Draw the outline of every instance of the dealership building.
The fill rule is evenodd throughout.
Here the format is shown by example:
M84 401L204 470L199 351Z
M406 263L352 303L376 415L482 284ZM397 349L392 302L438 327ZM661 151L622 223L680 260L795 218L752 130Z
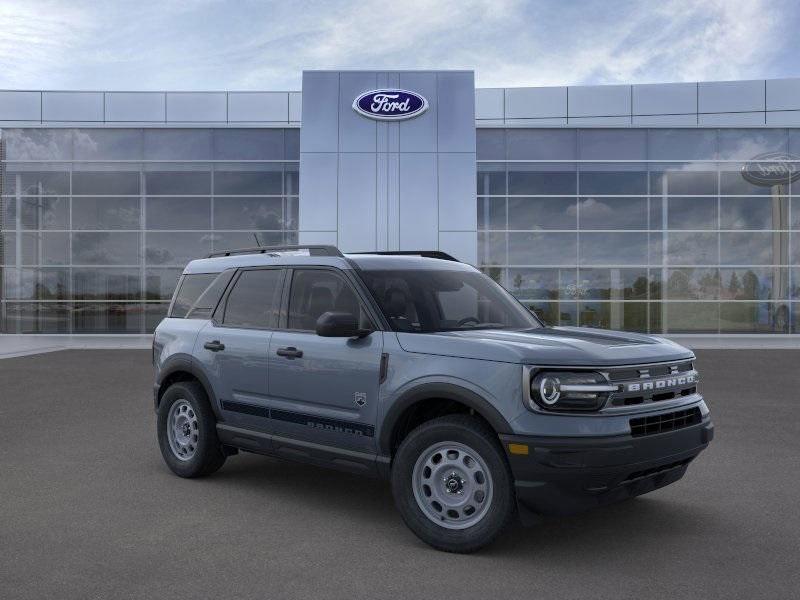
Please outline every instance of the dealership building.
M342 251L443 250L484 270L550 324L601 327L664 334L800 334L800 79L628 85L475 89L473 71L305 71L300 91L226 92L0 91L0 333L149 333L165 314L177 279L188 260L228 249L285 244L336 244ZM388 115L375 94L396 99Z

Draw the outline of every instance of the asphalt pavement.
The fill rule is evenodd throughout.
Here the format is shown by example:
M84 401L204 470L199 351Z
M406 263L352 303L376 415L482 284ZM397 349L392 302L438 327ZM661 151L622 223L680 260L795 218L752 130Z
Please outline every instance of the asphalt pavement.
M549 519L535 528L513 527L496 543L477 554L465 556L440 553L424 545L401 523L386 483L250 454L232 457L216 475L199 481L174 477L162 462L155 439L150 352L138 350L74 350L0 360L0 589L1 599L248 598L422 598L439 600L561 598L622 599L797 598L800 581L800 350L718 350L697 352L702 385L716 425L716 438L679 483L631 501L575 516Z

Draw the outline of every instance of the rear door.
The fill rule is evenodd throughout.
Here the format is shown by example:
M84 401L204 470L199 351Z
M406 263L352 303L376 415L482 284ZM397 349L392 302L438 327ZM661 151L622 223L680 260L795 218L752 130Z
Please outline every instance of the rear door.
M214 318L198 335L195 356L202 364L214 388L222 418L230 424L263 431L269 431L268 406L268 353L270 340L277 322L285 270L281 268L243 269L237 274L221 304L217 308Z
M269 351L271 417L276 434L336 447L371 452L375 451L375 428L383 337L379 330L363 338L326 338L315 334L315 325L319 316L327 311L349 312L360 318L362 327L376 329L362 299L350 280L337 268L294 268L286 280L292 280L283 305L287 307L281 318L281 326L272 336Z

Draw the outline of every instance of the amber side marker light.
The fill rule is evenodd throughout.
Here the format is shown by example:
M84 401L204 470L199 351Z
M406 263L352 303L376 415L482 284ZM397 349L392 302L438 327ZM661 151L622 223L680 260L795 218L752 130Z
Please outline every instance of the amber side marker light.
M509 443L508 445L509 453L517 455L529 455L529 448L527 444Z

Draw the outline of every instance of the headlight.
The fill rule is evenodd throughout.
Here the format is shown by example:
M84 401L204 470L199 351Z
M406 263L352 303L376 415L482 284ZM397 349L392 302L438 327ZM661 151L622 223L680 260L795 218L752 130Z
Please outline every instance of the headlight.
M595 372L545 371L535 375L530 384L530 398L537 406L546 410L582 410L586 411L597 410L603 407L611 392L617 391L618 386L610 384L603 374ZM532 404L529 408L537 408Z

